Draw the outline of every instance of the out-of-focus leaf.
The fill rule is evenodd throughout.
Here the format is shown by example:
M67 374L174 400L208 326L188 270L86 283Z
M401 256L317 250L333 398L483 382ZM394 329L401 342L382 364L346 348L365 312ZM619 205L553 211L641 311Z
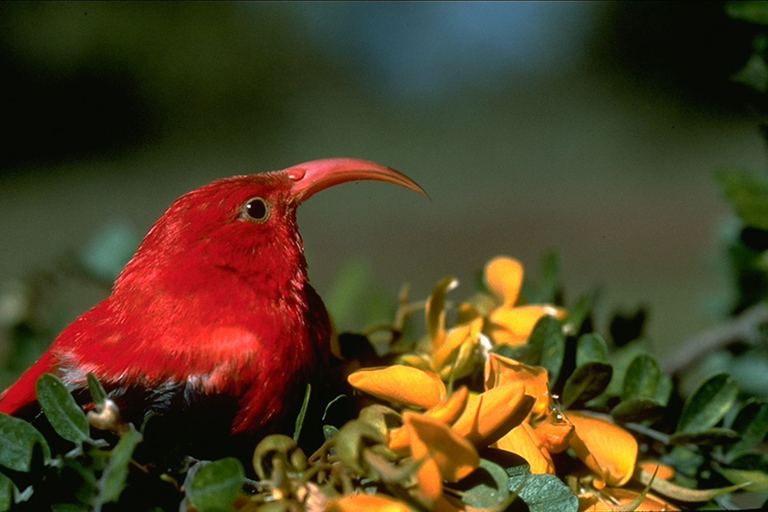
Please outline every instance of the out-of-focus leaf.
M677 432L702 432L708 430L716 425L734 403L738 394L738 387L735 381L727 374L717 374L706 381L686 400L677 428Z
M12 481L6 476L0 472L0 512L5 512L11 509L11 507L13 504L13 499L14 485Z
M540 360L539 365L547 369L550 379L550 383L554 384L557 380L562 366L565 353L565 337L560 323L557 319L550 315L546 315L538 320L530 336L529 344L537 348L540 352Z
M699 430L691 432L678 432L670 436L669 444L676 445L690 444L701 445L717 445L730 444L736 442L739 438L739 434L731 429L713 427L706 430Z
M745 225L761 229L768 229L768 182L757 178L753 173L734 169L722 169L716 175L729 202L733 204L739 216Z
M601 394L607 387L611 379L613 370L611 366L602 362L588 362L577 367L567 379L563 390L562 399L563 406L567 408L571 405L577 402L585 402Z
M98 482L98 486L99 492L97 501L99 505L109 503L116 503L126 485L129 469L129 465L136 447L142 441L142 435L132 427L122 433L119 441L111 453L110 459L101 476Z
M662 373L660 376L658 384L654 398L661 406L666 407L672 394L674 388L674 384L670 376Z
M608 360L608 350L607 345L602 336L596 333L588 333L579 337L577 342L576 357L576 365L581 366L587 363L594 362L606 363Z
M30 472L35 445L39 445L46 461L50 460L51 454L49 446L41 433L30 424L24 420L0 413L0 466L19 472Z
M640 354L631 362L625 374L622 389L622 396L624 399L635 398L654 398L659 383L660 375L660 370L658 365L654 358L646 354Z
M576 335L581 331L584 324L588 319L594 303L594 293L579 297L568 309L568 314L564 325L568 334Z
M761 494L768 493L768 474L762 471L750 470L743 470L723 468L720 473L737 486L723 489L722 495L737 489L743 489L750 492L761 493Z
M756 398L752 398L745 403L741 408L731 424L731 428L741 435L741 439L730 448L729 454L733 454L754 448L764 440L768 434L768 403L762 400Z
M36 382L37 399L46 417L54 429L61 437L78 445L89 439L90 431L86 415L59 378L51 374L43 374Z
M743 1L730 1L725 4L725 13L732 18L742 20L753 23L768 25L768 6L765 2Z
M242 490L245 479L245 473L242 465L236 458L225 458L206 465L199 470L190 484L186 489L186 494L188 498L195 506L199 512L230 510L235 500Z
M623 400L611 410L611 415L620 423L637 422L656 419L663 414L663 408L654 399L638 397Z
M528 303L535 304L553 304L557 303L561 289L561 260L558 254L554 252L550 252L545 254L542 260L541 273L541 279L536 285L532 285L527 281L523 282L522 293Z
M490 509L501 504L509 498L509 492L508 488L509 478L505 470L497 464L486 459L480 459L479 466L473 472L452 487L462 491L461 497L463 502L472 507L483 509Z

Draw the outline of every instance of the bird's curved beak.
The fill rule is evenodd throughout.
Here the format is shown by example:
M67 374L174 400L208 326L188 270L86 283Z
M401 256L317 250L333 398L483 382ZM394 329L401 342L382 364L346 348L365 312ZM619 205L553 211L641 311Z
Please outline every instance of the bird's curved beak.
M347 158L335 158L310 161L290 167L280 172L287 175L293 183L293 195L297 204L301 203L318 192L342 183L368 180L386 182L405 187L428 197L425 191L413 180L401 173L389 167L366 160Z

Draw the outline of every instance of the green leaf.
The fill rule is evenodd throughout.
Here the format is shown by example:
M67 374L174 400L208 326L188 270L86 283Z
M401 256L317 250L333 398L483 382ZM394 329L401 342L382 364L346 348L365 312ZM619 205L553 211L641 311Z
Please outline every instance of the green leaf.
M51 374L43 374L37 379L36 386L37 399L46 417L54 429L61 437L78 445L89 439L90 431L86 415L59 378Z
M200 512L219 511L230 510L235 500L242 490L245 479L245 474L242 464L236 459L231 457L209 463L201 467L186 490L186 494L188 498Z
M99 406L104 404L108 398L108 394L102 385L93 373L88 373L87 376L89 391L91 395L94 405Z
M542 262L542 278L536 286L532 286L527 281L523 283L522 295L526 298L528 303L544 304L545 303L557 303L558 295L561 290L561 261L559 255L554 252L550 252L544 255Z
M768 473L757 470L750 470L722 468L718 471L728 480L746 491L763 494L768 493Z
M759 179L752 173L739 170L729 169L719 171L716 175L729 202L733 204L741 220L748 226L763 229L768 229L768 184L765 180Z
M654 398L661 406L666 407L668 404L672 394L674 388L674 384L670 376L662 373L660 376L657 389Z
M142 441L142 435L132 427L120 435L120 439L111 453L111 457L98 482L99 495L97 501L101 504L117 502L126 484L129 470L129 465L136 447Z
M13 502L14 485L12 481L4 474L0 473L0 512L5 512L11 509Z
M764 441L768 433L768 403L762 400L756 398L752 398L743 405L732 422L730 427L741 435L741 439L730 448L729 454L735 454L742 451L754 448Z
M514 493L526 503L530 512L548 512L552 511L575 512L579 510L579 501L572 491L555 475L533 475L528 471L521 473L516 467L512 473L509 468L506 473L510 474L509 487L510 492Z
M51 452L49 446L41 433L30 424L23 420L0 412L0 465L14 471L25 472L30 472L35 445L40 445L46 462L51 459Z
M584 323L589 317L595 298L595 293L580 296L568 309L565 325L569 334L578 334Z
M627 369L624 379L622 390L622 398L626 399L633 398L654 398L659 382L661 372L657 363L654 358L646 354L640 354L634 358Z
M574 371L568 378L564 386L562 397L563 407L568 407L577 402L582 403L587 401L601 394L607 387L611 380L613 371L612 367L608 364L600 362L589 362L577 367Z
M463 502L470 506L483 509L491 509L509 499L508 483L509 479L505 470L497 464L486 459L480 459L479 467L457 484L455 488L461 491L461 497Z
M579 337L577 342L576 357L576 365L581 366L587 363L596 362L606 363L608 360L608 350L607 345L604 339L600 334L594 333L588 333Z
M768 5L766 2L744 1L730 1L725 4L725 11L728 16L732 18L758 24L768 25Z
M677 432L700 432L708 430L716 425L734 403L738 394L738 387L735 381L727 374L719 374L712 377L702 384L693 395L686 400L677 428Z
M531 334L529 341L529 345L539 349L540 355L540 360L539 365L547 369L550 377L550 383L553 384L557 381L562 366L565 353L565 337L560 322L554 317L550 315L544 315L536 324Z
M713 427L706 430L699 430L691 432L678 432L670 436L669 443L672 445L680 445L689 444L709 446L728 444L736 442L739 438L738 433L730 429Z
M298 441L302 428L306 414L311 394L311 384L307 384L305 394L300 411L296 419L293 437L294 440Z
M623 400L612 409L611 414L616 421L622 423L637 422L656 419L663 415L663 407L654 399L639 397L634 397Z

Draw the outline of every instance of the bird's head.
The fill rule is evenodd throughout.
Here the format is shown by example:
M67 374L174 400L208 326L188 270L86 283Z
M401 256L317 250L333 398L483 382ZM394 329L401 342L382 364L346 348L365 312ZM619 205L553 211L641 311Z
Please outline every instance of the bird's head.
M307 199L325 189L347 182L369 180L392 183L426 195L423 189L411 179L394 169L366 160L339 158L310 161L280 171L222 179L188 193L176 200L152 228L118 281L116 287L145 284L154 277L170 279L174 276L185 276L180 285L196 287L195 276L205 280L211 268L245 277L251 272L262 274L279 274L282 268L293 265L304 271L303 251L296 224L296 208Z

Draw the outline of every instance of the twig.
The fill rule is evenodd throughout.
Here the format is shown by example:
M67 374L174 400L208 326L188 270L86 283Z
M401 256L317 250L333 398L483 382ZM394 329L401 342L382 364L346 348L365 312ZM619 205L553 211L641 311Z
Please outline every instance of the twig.
M675 354L661 361L661 366L664 372L672 374L682 371L697 361L701 357L727 345L737 340L753 345L759 340L759 327L763 324L768 323L768 304L760 303L749 308L733 319L714 328L703 331L689 338Z

